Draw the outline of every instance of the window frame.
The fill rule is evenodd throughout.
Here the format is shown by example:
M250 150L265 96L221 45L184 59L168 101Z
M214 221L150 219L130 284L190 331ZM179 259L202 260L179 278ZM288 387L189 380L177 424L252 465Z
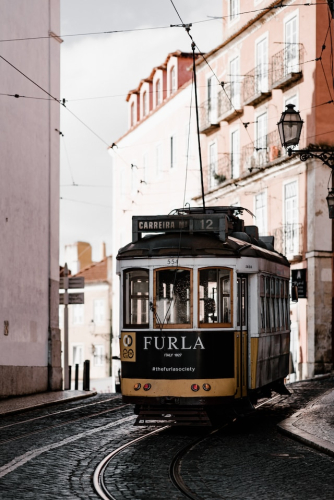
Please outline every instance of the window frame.
M148 274L148 294L147 301L149 306L150 294L150 272L149 268L143 267L138 267L134 268L127 268L123 270L122 279L122 289L123 295L122 299L123 303L123 310L122 319L123 329L129 330L130 329L150 329L150 309L148 309L148 322L144 324L126 324L126 287L125 285L126 281L125 277L126 273L136 271L146 271Z
M197 279L198 280L197 287L197 308L198 312L197 316L198 328L204 328L208 329L213 328L226 328L233 329L234 327L234 282L233 275L234 277L234 272L233 268L231 268L224 266L207 266L205 267L198 268L198 272ZM208 270L213 269L226 270L230 272L230 297L231 319L231 323L215 323L217 324L209 323L200 323L200 271Z
M168 271L179 270L183 270L190 271L190 296L189 298L190 310L189 314L190 318L190 323L184 324L163 324L162 326L157 324L156 317L153 312L153 329L189 329L193 328L193 299L194 295L193 290L193 268L178 266L172 267L165 267L157 268L153 269L153 311L156 311L156 294L157 272L168 270Z

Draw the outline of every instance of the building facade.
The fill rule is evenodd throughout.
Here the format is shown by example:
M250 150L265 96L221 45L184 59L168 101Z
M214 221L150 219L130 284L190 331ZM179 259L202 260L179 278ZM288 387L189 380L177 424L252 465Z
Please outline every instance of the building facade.
M113 166L113 255L115 260L119 248L130 242L132 237L132 215L167 214L173 209L181 207L188 203L193 203L192 198L200 192L199 160L197 150L194 100L191 83L192 75L192 54L177 51L169 54L162 65L153 69L149 77L141 81L136 89L129 92L127 97L129 114L129 128L126 134L118 140L111 150ZM113 293L113 324L114 340L113 351L118 353L119 315L119 287L115 285ZM115 363L115 377L118 370Z
M83 361L90 360L90 380L101 379L111 376L112 338L111 324L112 320L112 256L105 256L105 243L102 244L102 259L98 262L91 262L92 249L90 244L85 242L78 242L72 245L67 245L65 251L72 277L83 277L85 281L84 294L84 304L73 304L68 306L69 358L68 363L72 368L72 388L75 377L75 365L79 364L79 380L83 379ZM64 330L64 306L59 306L59 324L62 331L62 339Z
M1 85L0 118L1 181L0 188L0 253L1 257L0 274L1 291L0 298L0 397L11 396L62 389L62 379L60 334L58 323L59 285L59 134L60 106L23 75L26 75L53 96L60 98L60 40L55 34L59 34L60 20L60 0L33 0L29 2L4 0L0 6L0 30L2 39L25 38L44 35L44 39L9 42L2 42L0 65Z
M280 7L280 2L252 1L223 0L223 43L205 56L212 69L202 59L197 61L198 80L201 105L201 139L204 165L205 199L208 205L235 205L247 208L255 217L245 213L245 223L259 226L260 236L270 235L274 237L275 249L286 255L291 264L291 269L307 279L306 296L291 304L291 328L292 380L311 377L315 374L329 371L332 366L332 226L328 216L326 200L330 169L317 160L311 159L302 163L297 156L289 157L280 142L277 126L281 114L287 104L294 104L301 113L304 123L299 149L312 144L333 144L334 127L332 93L326 82L326 78L330 80L330 42L325 40L329 22L327 5L303 6L291 0ZM269 322L269 331L276 328L274 317Z

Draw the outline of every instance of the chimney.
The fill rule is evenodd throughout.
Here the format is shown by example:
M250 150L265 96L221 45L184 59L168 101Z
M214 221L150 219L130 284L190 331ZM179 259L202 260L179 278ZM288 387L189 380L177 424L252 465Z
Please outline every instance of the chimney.
M106 243L104 242L102 242L101 247L101 260L104 260L106 257Z

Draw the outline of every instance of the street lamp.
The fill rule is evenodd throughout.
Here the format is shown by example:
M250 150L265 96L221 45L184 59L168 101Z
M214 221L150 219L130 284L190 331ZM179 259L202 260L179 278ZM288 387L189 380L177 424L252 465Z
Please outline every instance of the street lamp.
M334 148L329 146L319 146L311 145L307 148L301 150L293 149L291 147L298 146L303 124L304 123L299 113L294 109L295 105L289 104L285 106L287 108L282 114L280 120L277 124L280 138L283 147L285 147L289 156L295 155L299 155L301 161L306 161L310 158L320 159L323 163L332 169L334 169ZM329 212L329 218L334 219L334 189L330 189L326 199L327 201Z
M330 189L326 198L327 203L329 212L329 217L330 219L334 219L334 189Z
M281 142L283 147L287 148L289 147L298 145L300 138L302 127L304 123L300 116L299 112L294 110L295 105L289 104L285 106L287 108L282 114L280 120L277 124Z

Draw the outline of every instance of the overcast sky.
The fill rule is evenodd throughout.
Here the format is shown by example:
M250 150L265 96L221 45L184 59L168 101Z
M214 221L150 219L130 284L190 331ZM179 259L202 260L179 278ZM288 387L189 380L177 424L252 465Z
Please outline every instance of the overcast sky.
M127 108L125 99L128 91L136 87L141 79L149 75L153 67L162 63L169 52L177 50L191 51L189 38L182 27L98 35L65 37L61 47L61 97L67 100L67 107L86 123L100 138L98 138L65 110L61 110L61 130L65 136L61 138L61 179L60 224L60 262L64 264L64 246L79 241L87 241L93 245L93 260L99 260L101 244L105 240L109 253L111 246L111 160L105 143L112 144L127 130ZM61 0L61 35L117 30L128 30L152 27L167 27L180 22L170 0ZM222 12L222 0L174 0L175 5L185 23L203 21L193 25L192 34L201 51L206 52L220 43L222 39L222 21L210 20L208 16L220 16Z

